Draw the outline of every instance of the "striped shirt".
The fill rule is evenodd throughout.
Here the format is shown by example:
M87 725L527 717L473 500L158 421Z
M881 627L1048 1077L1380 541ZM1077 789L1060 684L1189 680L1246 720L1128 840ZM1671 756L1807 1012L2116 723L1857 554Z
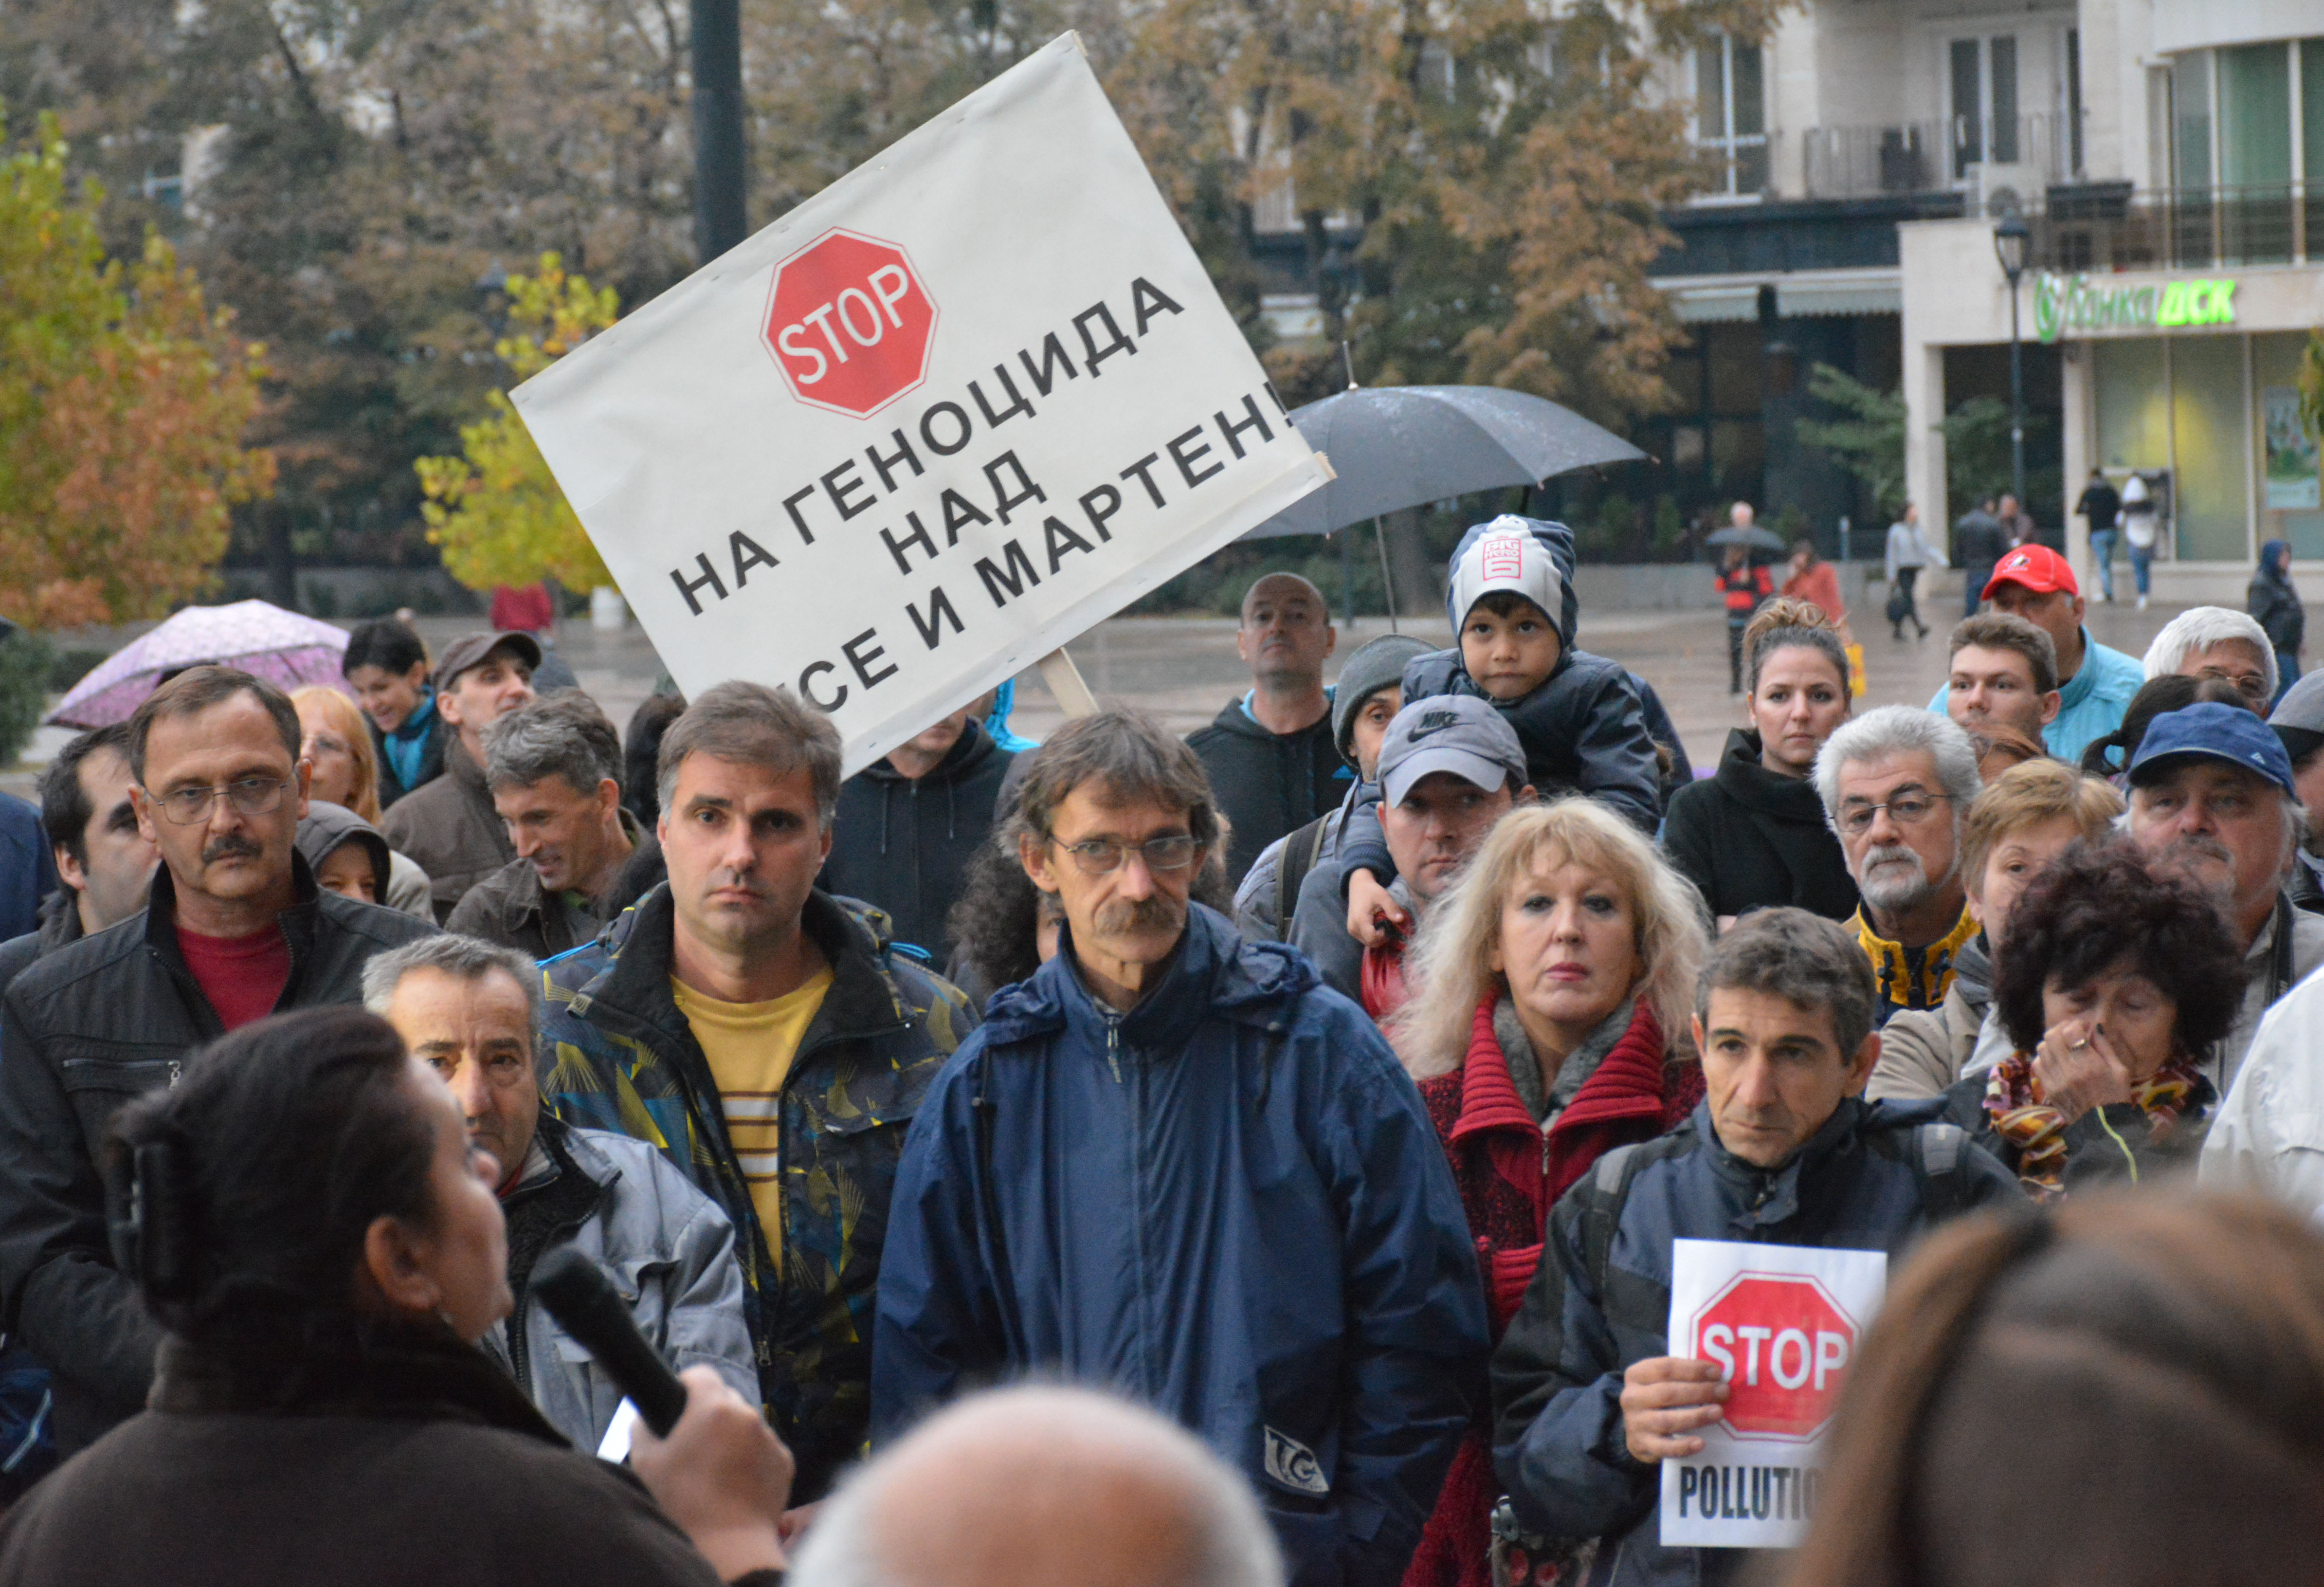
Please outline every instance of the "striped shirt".
M800 1043L834 980L829 967L795 991L774 1000L745 1004L716 1001L671 977L672 995L701 1046L720 1094L724 1121L778 1273L783 1261L780 1112L781 1092Z

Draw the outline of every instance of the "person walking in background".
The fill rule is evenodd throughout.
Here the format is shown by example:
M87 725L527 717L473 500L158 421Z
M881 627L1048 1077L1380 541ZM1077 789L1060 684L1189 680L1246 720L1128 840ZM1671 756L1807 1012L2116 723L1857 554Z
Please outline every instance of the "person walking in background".
M314 684L290 694L303 730L301 754L310 766L309 800L344 807L376 830L383 822L376 746L364 714L338 690ZM435 920L428 875L413 860L389 848L390 879L379 903L431 922Z
M812 1503L863 1446L869 1409L872 1308L902 1139L939 1068L977 1021L962 995L878 935L866 917L813 887L828 851L841 781L841 741L830 720L790 692L732 681L705 691L668 730L660 746L661 844L669 876L592 942L548 963L540 1059L544 1093L560 1120L649 1139L720 1206L735 1227L761 1401L798 1461L798 1500Z
M1930 629L1918 612L1915 584L1923 567L1946 565L1943 555L1929 544L1920 529L1918 504L1908 502L1887 531L1885 552L1885 576L1891 591L1887 611L1894 638L1902 640L1904 623L1910 621L1923 638Z
M518 950L535 961L545 959L591 940L614 914L609 897L617 878L646 836L620 800L621 747L613 725L594 701L574 690L527 702L497 719L483 732L485 781L517 857L477 881L450 914L446 929Z
M1964 616L1975 615L1983 601L1985 589L1997 565L2011 546L2002 522L1994 516L1991 498L1980 501L1954 524L1951 563L1963 573Z
M1809 778L1822 745L1851 714L1847 656L1830 619L1812 604L1783 599L1764 608L1747 633L1750 689L1746 706L1748 727L1732 729L1715 775L1683 788L1673 800L1661 840L1673 863L1696 887L1711 917L1720 929L1757 908L1794 904L1831 919L1848 919L1860 902L1846 856Z
M2033 516L2014 492L2002 492L1996 509L1996 517L2001 525L2007 546L2012 548L2039 545L2054 551L2061 551L2061 546L2050 545Z
M513 631L470 634L447 646L435 674L435 708L455 732L442 754L445 775L387 810L380 825L392 848L410 855L429 875L437 921L447 920L471 885L515 858L514 849L485 781L482 734L498 717L534 698L530 677L542 652L530 634Z
M68 1455L144 1405L160 1334L115 1264L101 1168L112 1115L138 1094L169 1089L197 1046L279 1011L356 1002L362 965L372 956L434 931L431 924L321 890L294 842L307 800L299 720L288 699L271 684L236 669L204 665L180 673L152 693L132 717L127 751L140 828L161 856L144 911L51 954L21 973L0 1002L0 1286L5 1286L5 1326L53 1371L58 1448Z
M1327 601L1311 583L1296 574L1277 572L1257 580L1245 592L1236 641L1238 656L1251 671L1253 688L1222 710L1213 723L1190 735L1187 740L1204 766L1230 828L1226 860L1230 885L1238 885L1265 847L1338 805L1350 775L1334 742L1331 693L1323 683L1323 667L1337 644Z
M1243 941L1227 918L1188 899L1193 880L1220 833L1212 793L1191 750L1147 718L1111 711L1070 721L1029 757L1012 835L1028 876L1061 898L1066 921L1056 958L989 1004L987 1019L931 1086L903 1149L881 1275L872 1394L875 1444L888 1444L927 1411L991 1381L1030 1372L1129 1387L1240 1470L1260 1494L1297 1587L1393 1587L1407 1565L1471 1415L1488 1336L1475 1256L1454 1184L1422 1102L1376 1027L1286 946Z
M2121 490L2122 530L2135 583L2137 610L2145 611L2149 604L2151 565L2158 538L2158 521L2151 489L2142 474L2132 472Z
M1730 670L1729 695L1744 693L1744 632L1759 609L1774 593L1772 576L1766 566L1755 561L1748 546L1738 543L1726 546L1715 581L1725 609Z
M1555 1201L1610 1150L1651 1139L1682 1124L1702 1096L1702 1077L1684 1034L1706 940L1695 898L1642 835L1600 805L1572 797L1505 818L1438 904L1415 947L1419 990L1388 1025L1392 1041L1437 1127L1483 1262L1489 1320L1497 1341L1524 1295L1541 1256L1543 1226ZM1497 1496L1487 1396L1479 1393L1479 1412L1462 1445L1405 1583L1406 1587L1482 1587L1489 1582L1490 1515Z
M842 784L834 828L834 843L817 884L825 892L868 903L888 915L895 940L924 949L936 965L945 964L959 946L946 921L963 890L969 858L991 836L998 795L1015 755L1000 748L980 724L975 702L936 722Z
M378 781L377 800L383 810L442 774L446 749L456 731L437 711L427 652L418 635L404 623L390 617L361 624L350 633L341 671L369 723Z
M2261 549L2256 571L2247 588L2246 610L2266 634L2276 661L2277 690L2265 709L2271 709L2301 675L2301 656L2304 639L2304 608L2290 577L2292 549L2287 540L2271 538Z
M1828 616L1836 629L1846 631L1846 608L1834 566L1820 558L1812 541L1803 537L1793 545L1787 564L1787 576L1779 592L1785 598L1812 602Z
M2124 501L2099 467L2093 467L2089 481L2073 510L2088 520L2091 559L2099 577L2104 602L2112 603L2114 597L2112 558L2119 531L2117 526Z

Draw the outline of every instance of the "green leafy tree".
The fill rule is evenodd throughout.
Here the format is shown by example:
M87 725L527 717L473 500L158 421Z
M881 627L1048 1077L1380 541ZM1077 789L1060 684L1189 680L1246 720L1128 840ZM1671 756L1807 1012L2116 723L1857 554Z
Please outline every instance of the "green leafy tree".
M493 390L487 417L461 428L462 455L420 458L415 464L427 500L422 508L429 540L441 549L446 568L465 585L478 590L552 577L567 586L586 589L613 582L504 390ZM585 278L565 272L558 254L542 254L539 275L507 279L512 333L497 342L496 353L520 384L615 320L619 299L612 288L593 289Z
M73 188L59 123L43 115L33 142L0 160L0 581L20 618L41 628L157 617L205 586L226 547L233 505L264 495L273 479L272 456L242 443L258 405L261 349L239 339L166 241L151 235L134 263L108 258L98 228L101 191Z
M1842 468L1865 482L1873 493L1879 511L1893 518L1901 514L1906 500L1904 457L1907 408L1900 392L1881 392L1821 362L1810 371L1809 388L1812 397L1846 416L1834 421L1800 421L1795 431L1801 441L1829 453Z

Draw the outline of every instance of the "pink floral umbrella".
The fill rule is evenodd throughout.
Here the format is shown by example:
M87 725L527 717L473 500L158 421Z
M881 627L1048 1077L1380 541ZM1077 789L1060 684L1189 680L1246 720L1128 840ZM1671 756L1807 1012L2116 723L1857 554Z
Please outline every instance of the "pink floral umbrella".
M156 688L164 674L203 663L228 664L289 690L318 683L344 690L340 667L348 637L345 630L254 599L219 607L191 607L179 611L84 676L44 720L47 723L86 729L125 720Z

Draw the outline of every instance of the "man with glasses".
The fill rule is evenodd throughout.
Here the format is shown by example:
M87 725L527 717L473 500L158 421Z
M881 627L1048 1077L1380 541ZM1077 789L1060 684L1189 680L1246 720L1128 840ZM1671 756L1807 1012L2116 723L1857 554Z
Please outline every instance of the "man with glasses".
M101 1169L108 1120L133 1096L173 1084L183 1058L198 1045L275 1011L361 1001L361 969L371 956L433 931L408 915L321 890L294 845L309 783L297 711L279 689L242 671L208 665L177 674L138 708L128 729L130 796L141 834L161 852L146 909L43 958L19 975L0 1004L0 1323L52 1370L57 1445L68 1455L143 1406L160 1335L112 1256Z
M1066 921L1056 956L1029 979L1002 991L923 1101L899 1171L880 1288L873 1387L874 1438L898 1436L924 1411L980 1384L1031 1371L1120 1388L1201 1436L1260 1493L1295 1584L1399 1582L1463 1433L1479 1408L1488 1336L1475 1257L1451 1174L1417 1094L1375 1026L1288 946L1241 941L1231 920L1189 899L1196 872L1222 834L1211 787L1194 752L1143 716L1108 712L1074 720L1027 757L1019 805L1006 834L1035 886L1059 898Z
M1959 855L1961 825L1981 785L1975 748L1960 727L1932 712L1897 704L1868 711L1834 732L1818 755L1812 777L1862 898L1853 923L1875 972L1880 994L1877 1024L1901 1010L1939 1008L1951 985L1960 950L1977 936L1978 922L1968 908Z
M841 783L841 741L830 720L788 691L733 681L706 691L669 728L659 749L659 836L669 876L592 942L547 962L540 1060L549 1104L561 1121L648 1139L722 1208L735 1228L744 1285L742 1302L764 1407L798 1462L793 1503L815 1503L862 1448L867 1427L873 1299L899 1156L924 1091L976 1020L964 995L890 945L882 922L814 887L829 852Z

